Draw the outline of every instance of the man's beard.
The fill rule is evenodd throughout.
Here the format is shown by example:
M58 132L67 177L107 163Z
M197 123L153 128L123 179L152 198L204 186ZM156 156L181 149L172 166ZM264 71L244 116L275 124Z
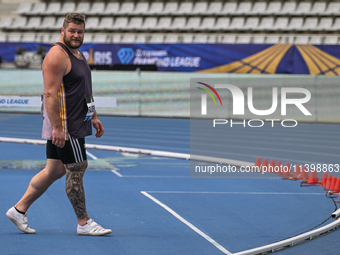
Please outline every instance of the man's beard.
M72 49L77 49L81 46L83 42L82 40L81 40L76 41L80 43L81 44L74 45L73 46L72 41L71 39L67 39L65 34L64 33L63 40L66 45L67 46Z

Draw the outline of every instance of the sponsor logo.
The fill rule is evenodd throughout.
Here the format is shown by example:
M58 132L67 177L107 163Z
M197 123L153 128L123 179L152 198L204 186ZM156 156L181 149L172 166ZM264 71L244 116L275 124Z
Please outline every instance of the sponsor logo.
M134 58L135 54L133 49L131 48L121 48L117 53L117 55L119 59L122 64L129 64L132 59Z

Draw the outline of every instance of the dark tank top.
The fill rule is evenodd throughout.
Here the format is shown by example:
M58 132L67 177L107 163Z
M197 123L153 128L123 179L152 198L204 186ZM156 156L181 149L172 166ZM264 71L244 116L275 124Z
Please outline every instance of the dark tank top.
M69 56L72 66L70 72L63 77L59 92L58 92L60 116L62 120L62 125L65 136L65 140L68 140L68 134L75 138L84 138L84 137L92 134L91 122L85 120L88 109L86 99L92 96L92 86L91 71L83 54L81 59L76 58L63 43L56 42ZM48 139L52 139L52 131L50 123L44 123L47 115L45 110L44 112L44 117L43 138Z

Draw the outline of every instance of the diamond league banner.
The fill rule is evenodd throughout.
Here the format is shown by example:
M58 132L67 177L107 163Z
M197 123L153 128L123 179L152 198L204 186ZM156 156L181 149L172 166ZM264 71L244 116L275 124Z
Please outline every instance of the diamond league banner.
M156 65L158 71L215 73L288 74L335 75L340 75L340 45L296 45L288 44L172 44L84 44L81 48L90 65ZM35 43L0 43L0 57L3 63L19 60L42 62L43 54L49 50L51 45Z

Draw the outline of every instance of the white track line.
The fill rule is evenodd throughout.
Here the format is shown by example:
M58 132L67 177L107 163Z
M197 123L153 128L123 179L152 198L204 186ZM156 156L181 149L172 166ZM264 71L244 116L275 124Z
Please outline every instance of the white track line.
M110 171L120 177L126 177L120 174L120 173L115 170L112 170Z
M86 150L86 154L94 160L98 160L98 158L91 153L87 151ZM111 172L115 173L117 176L122 177L124 177L122 175L115 170L111 170Z
M86 150L86 154L92 158L93 160L97 160L98 158L91 153L87 151Z
M125 175L121 177L128 178L190 178L190 176L161 176L149 175L151 176L145 175Z
M140 154L144 154L154 156L182 159L189 160L193 160L209 162L239 166L253 166L255 163L229 159L212 157L197 155L192 155L184 153L177 153L165 151L160 151L144 149L136 148L125 147L113 146L102 145L92 144L86 144L86 149L95 149L112 151L123 152L135 153ZM47 141L43 140L29 139L16 138L0 137L0 142L22 143L27 144L34 144L45 145Z
M327 225L300 235L281 241L263 246L248 250L240 252L235 253L232 255L251 255L260 254L268 252L273 252L284 248L288 246L293 246L300 243L305 241L310 240L323 234L336 229L338 228L340 224L340 220L336 220Z
M178 219L189 227L204 238L211 243L225 254L231 255L232 253L227 250L222 246L210 237L204 233L192 224L186 220L170 208L166 205L161 202L146 192L145 191L141 191L141 193L162 207Z
M226 250L222 247L224 253L231 255L253 255L277 251L289 246L293 246L302 242L315 238L338 228L340 224L340 220L335 220L327 225L300 235L277 242L244 251L238 252L233 254ZM142 191L141 193L148 197L155 202L171 213L177 218L192 228L191 226L187 224L185 219L184 219L168 207L150 195L149 193L153 193L184 194L233 194L258 195L324 195L324 193L305 193L267 192L211 192L189 191ZM215 245L219 250L220 248L213 243L214 240L211 241L204 237L209 241ZM227 251L228 253L224 252Z
M148 193L168 194L221 194L240 195L325 195L325 193L298 193L278 192L218 192L200 191L144 191Z
M257 254L270 251L274 251L283 248L288 245L292 246L293 245L305 240L322 235L322 234L335 229L339 227L340 223L340 220L336 220L328 225L292 238L260 247L245 251L236 253L234 255L244 255ZM145 154L165 157L186 159L190 160L190 154L168 152L164 151L158 151L112 146L106 146L90 144L86 144L86 148L93 149L99 149L113 151L128 152ZM140 192L149 198L172 214L177 218L214 245L216 247L226 254L232 255L231 253L218 243L175 212L170 208L146 192L142 191ZM195 155L191 155L191 160L197 160L220 163L236 165L236 166L247 165L254 165L253 163L226 159L199 156ZM0 142L23 143L45 145L47 141L43 140L25 139L16 138L0 137ZM263 194L295 194L293 193L268 193L254 192L248 193L244 192L240 192L237 194L254 194L258 195ZM124 177L114 170L110 170L120 177ZM96 157L91 154L87 154L91 157ZM230 194L234 194L238 192L230 192ZM295 195L304 194L302 193L296 193ZM313 193L307 193L304 195L309 195ZM314 193L318 195L321 193Z

